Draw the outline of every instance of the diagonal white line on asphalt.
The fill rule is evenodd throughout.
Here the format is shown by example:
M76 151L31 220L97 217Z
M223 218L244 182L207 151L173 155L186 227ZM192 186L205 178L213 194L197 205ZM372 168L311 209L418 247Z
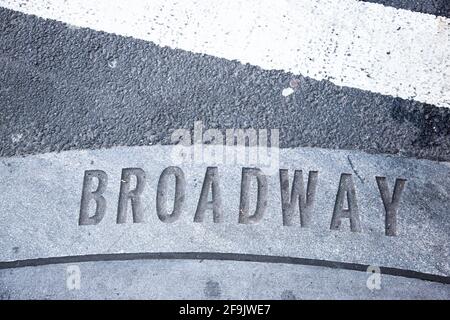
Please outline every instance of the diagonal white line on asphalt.
M187 0L182 1L168 0L142 1L102 0L93 1L83 0L50 0L38 1L0 0L0 6L81 27L85 27L154 42L159 45L212 55L258 66L267 69L276 69L304 75L318 80L327 79L336 84L418 101L442 107L450 107L450 19L376 4L350 0L318 0L286 1L264 0L201 1Z

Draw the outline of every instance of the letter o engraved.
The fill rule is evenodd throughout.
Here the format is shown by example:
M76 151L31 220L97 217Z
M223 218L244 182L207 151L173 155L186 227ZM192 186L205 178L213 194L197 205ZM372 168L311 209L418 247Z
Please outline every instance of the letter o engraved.
M178 167L172 166L167 168L162 172L158 182L156 204L158 217L162 222L171 223L175 221L179 218L184 203L185 195L186 184L185 177L183 171ZM172 213L168 214L167 205L168 180L171 174L175 176L175 195L173 209Z
M103 218L105 214L106 208L106 200L103 196L103 194L106 190L108 178L106 172L99 170L86 170L84 176L82 194L81 200L79 221L79 225L95 225L99 223ZM89 217L89 205L92 199L96 202L96 207L95 214L91 217ZM93 180L95 177L98 181L98 185L96 190L92 192Z

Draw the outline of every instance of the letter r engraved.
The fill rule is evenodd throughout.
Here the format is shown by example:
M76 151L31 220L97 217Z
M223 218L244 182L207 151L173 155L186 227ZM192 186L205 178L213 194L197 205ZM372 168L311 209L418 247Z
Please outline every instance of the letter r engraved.
M126 223L127 217L127 212L128 202L131 201L133 220L134 223L139 223L144 222L143 210L141 201L140 197L144 189L145 183L145 173L143 169L137 168L126 168L122 170L120 190L118 205L117 220L118 224ZM131 176L136 176L136 187L132 190L130 190Z

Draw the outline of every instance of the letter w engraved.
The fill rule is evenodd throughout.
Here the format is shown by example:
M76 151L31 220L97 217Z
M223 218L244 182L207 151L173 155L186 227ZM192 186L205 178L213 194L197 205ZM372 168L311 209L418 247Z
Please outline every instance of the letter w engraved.
M293 186L289 195L289 177L288 170L281 168L280 173L281 198L282 204L283 226L289 226L293 225L293 219L296 212L296 208L298 204L300 219L300 223L302 227L308 227L311 223L312 210L314 205L318 175L318 171L310 171L308 179L307 189L305 195L303 176L302 171L296 170L294 174Z

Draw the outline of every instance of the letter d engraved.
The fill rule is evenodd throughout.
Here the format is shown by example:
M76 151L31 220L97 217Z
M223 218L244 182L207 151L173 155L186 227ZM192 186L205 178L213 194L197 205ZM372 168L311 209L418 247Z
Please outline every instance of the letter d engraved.
M261 220L266 209L267 205L267 201L268 185L266 176L262 172L259 168L243 168L242 171L241 189L241 193L239 215L239 224L246 224L255 223ZM252 176L256 178L257 186L257 200L256 209L253 215L250 215L249 211L250 209L250 185Z
M79 225L95 225L99 223L103 218L105 214L106 208L106 200L103 196L103 194L106 190L107 184L107 175L104 171L98 170L86 170L84 177L81 201L79 221ZM92 199L96 204L95 214L91 217L89 217L89 205ZM98 181L98 185L96 190L92 192L93 180L95 177Z

